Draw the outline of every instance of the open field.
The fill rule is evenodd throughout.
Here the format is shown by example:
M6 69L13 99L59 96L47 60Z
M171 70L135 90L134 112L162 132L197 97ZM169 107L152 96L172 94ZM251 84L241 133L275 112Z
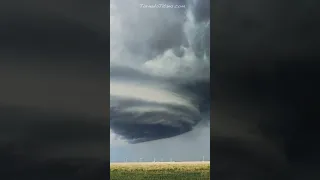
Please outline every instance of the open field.
M148 162L126 163L110 163L110 179L113 180L173 180L210 180L210 162L208 161L206 162Z

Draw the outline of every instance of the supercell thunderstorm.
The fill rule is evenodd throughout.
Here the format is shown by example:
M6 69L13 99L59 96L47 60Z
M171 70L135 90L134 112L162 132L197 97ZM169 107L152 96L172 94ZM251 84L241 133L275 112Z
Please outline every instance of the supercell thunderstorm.
M110 49L111 56L110 63L110 125L112 133L131 143L137 143L172 137L191 131L196 126L200 124L209 124L210 95L210 47L209 43L210 35L209 1L176 1L174 5L179 4L181 8L141 8L141 4L164 4L164 1L133 1L123 0L121 1L111 1L110 30ZM170 5L169 0L166 4Z

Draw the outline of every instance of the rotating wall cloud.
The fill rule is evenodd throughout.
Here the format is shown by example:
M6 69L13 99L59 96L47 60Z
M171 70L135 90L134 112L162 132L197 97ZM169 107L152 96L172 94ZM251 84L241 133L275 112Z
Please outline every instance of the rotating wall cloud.
M174 137L191 131L201 124L209 124L210 95L210 60L209 55L210 47L209 43L210 19L207 6L210 1L179 1L172 5L180 4L180 8L142 8L140 4L164 4L163 1L133 1L121 0L123 1L111 1L110 30L110 51L111 55L110 64L110 123L112 138L119 138L130 143L139 143Z

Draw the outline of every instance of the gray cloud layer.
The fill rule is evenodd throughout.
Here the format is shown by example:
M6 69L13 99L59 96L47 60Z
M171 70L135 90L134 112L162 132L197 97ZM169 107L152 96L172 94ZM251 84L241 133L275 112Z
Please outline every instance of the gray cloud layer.
M161 1L141 1L137 2L125 1L116 1L111 12L111 75L110 93L111 97L110 120L110 126L113 132L132 143L142 142L172 137L190 131L203 119L202 114L208 111L210 102L209 95L210 87L209 83L210 77L208 53L209 45L208 40L210 35L204 31L209 32L209 27L205 26L209 19L208 14L197 14L198 11L208 12L208 9L202 8L197 4L192 4L182 1L176 2L171 4L185 5L185 8L178 9L168 8L141 8L140 4L158 5ZM194 18L196 14L200 18Z

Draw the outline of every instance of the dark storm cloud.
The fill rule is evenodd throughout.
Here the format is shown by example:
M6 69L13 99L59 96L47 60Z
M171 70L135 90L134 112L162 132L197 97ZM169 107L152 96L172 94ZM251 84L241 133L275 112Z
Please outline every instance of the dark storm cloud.
M203 18L193 19L194 11L209 11L201 5L196 8L189 8L196 6L198 2L193 3L185 1L168 2L158 1L116 1L111 3L115 6L111 11L111 62L110 93L111 97L110 118L110 125L112 132L127 140L131 143L137 143L173 137L193 130L195 126L205 119L204 115L209 109L210 100L209 95L209 66L210 62L203 51L209 49L209 43L204 43L209 37L209 27L205 26L209 18ZM166 8L142 8L140 4L151 5L165 3L186 6L180 9Z
M205 0L201 1L193 1L195 2L193 7L192 10L194 14L195 20L198 22L209 20L210 20L210 1L208 0Z
M146 58L152 58L168 49L175 47L179 47L182 43L187 43L185 37L183 33L183 25L185 18L184 12L187 9L183 8L177 10L162 8L141 8L140 5L141 4L153 5L155 3L159 3L159 1L115 1L114 3L117 9L116 11L122 19L122 26L121 31L123 31L122 35L128 50L135 54L146 56ZM112 16L112 9L111 14Z
M201 119L198 113L193 111L188 108L169 104L153 103L133 100L129 104L127 99L124 103L129 107L135 107L135 110L127 111L120 111L114 108L110 108L110 125L114 133L122 135L124 138L129 139L131 143L135 143L166 138L182 134L191 130ZM125 105L121 104L121 108L126 108Z
M248 1L216 1L211 4L213 16L213 60L211 65L213 89L212 132L212 141L216 159L213 163L212 175L219 179L287 179L307 179L313 177L318 178L318 150L317 139L319 138L318 127L314 120L318 118L318 101L319 51L319 24L318 1L294 1L289 3L285 1ZM227 164L221 167L222 162Z
M153 76L145 72L140 72L133 69L115 67L111 69L111 97L110 120L110 125L114 133L118 134L127 139L132 143L135 143L171 137L190 131L202 118L201 113L208 111L210 102L209 95L209 83L207 79L201 80L194 80L190 82L183 77L165 77ZM131 89L132 93L127 92L126 88Z
M108 1L75 1L71 0L63 1L49 1L45 2L36 0L25 2L15 0L0 3L0 60L0 127L1 131L0 146L6 146L10 144L15 147L1 152L1 175L11 179L31 178L48 179L53 178L66 179L95 179L94 175L99 175L98 179L106 179L106 164L96 163L91 163L91 158L95 161L106 160L108 156L108 144L109 128L107 118L109 77L105 75L109 70L109 48ZM80 160L74 165L70 165L69 161ZM47 158L48 162L39 162ZM85 173L81 175L76 172Z
M202 120L201 113L208 111L209 101L208 96L203 96L209 93L208 82L203 83L202 90L200 82L196 90L187 89L188 84L184 87L183 85L179 86L176 85L173 87L178 88L178 96L174 93L173 89L163 90L163 91L158 87L151 84L145 83L140 79L141 84L140 86L130 85L130 81L134 83L134 79L126 79L129 81L122 83L118 83L115 80L111 85L111 97L110 120L110 125L113 132L120 135L124 138L129 140L129 142L134 143L149 141L175 136L189 131ZM120 90L125 88L131 89L133 93L125 92L128 90ZM183 92L188 92L190 96L183 97ZM187 99L192 98L190 101Z
M178 1L145 1L141 0L136 2L128 1L117 1L113 3L116 4L117 12L123 18L121 22L123 26L121 30L125 41L125 45L129 51L140 56L145 56L150 59L162 53L166 50L173 48L178 49L181 45L188 46L190 45L184 33L184 25L187 18L186 15L189 7L196 22L201 22L210 20L210 1L208 0L191 2L186 0ZM173 8L140 8L141 4L149 5L160 4L166 4L181 5L185 8L171 9ZM207 34L201 33L201 34L207 42L206 47L209 48L209 28L206 28Z

